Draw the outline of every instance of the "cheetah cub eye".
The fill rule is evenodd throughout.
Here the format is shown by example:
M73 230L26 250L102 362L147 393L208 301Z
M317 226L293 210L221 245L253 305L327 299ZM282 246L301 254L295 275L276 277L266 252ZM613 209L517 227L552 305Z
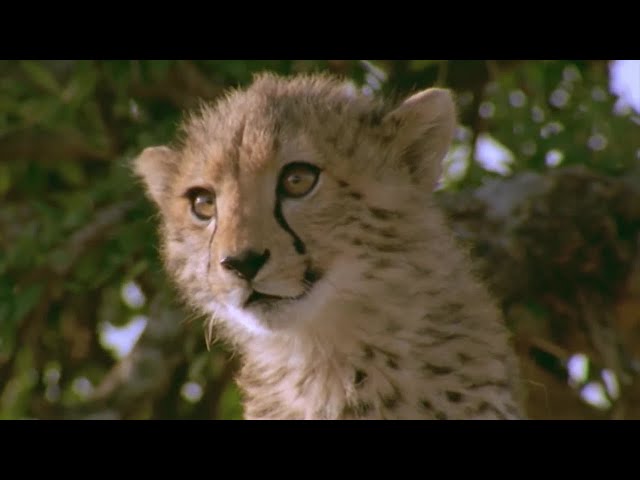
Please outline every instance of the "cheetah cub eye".
M287 165L283 168L278 185L278 193L282 196L293 198L300 198L310 193L317 183L320 173L320 169L314 165L301 162L295 162Z
M195 188L189 189L185 195L189 199L191 213L198 221L208 222L216 215L216 205L214 193L204 188L197 187Z

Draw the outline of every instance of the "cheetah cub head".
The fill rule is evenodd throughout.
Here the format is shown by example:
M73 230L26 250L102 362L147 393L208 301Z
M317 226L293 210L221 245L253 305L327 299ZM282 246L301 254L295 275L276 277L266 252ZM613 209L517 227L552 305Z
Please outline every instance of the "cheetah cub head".
M403 275L397 269L410 246L426 242L418 226L455 129L455 104L448 90L428 89L397 103L362 95L337 79L321 76L284 78L263 74L246 90L232 92L213 106L204 106L185 121L180 141L175 145L146 148L134 162L135 172L142 178L150 198L158 205L162 220L161 235L165 265L188 302L234 331L252 335L322 324L336 312L358 303L374 303L385 287L365 280L385 267L390 275Z

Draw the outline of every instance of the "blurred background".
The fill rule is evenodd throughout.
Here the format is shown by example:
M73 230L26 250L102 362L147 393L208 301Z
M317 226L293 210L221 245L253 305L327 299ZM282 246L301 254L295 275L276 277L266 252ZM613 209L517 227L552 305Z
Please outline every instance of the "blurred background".
M238 361L220 342L206 350L202 319L181 308L162 270L157 251L157 215L128 170L128 162L145 147L170 142L185 110L217 98L226 88L247 85L254 73L266 70L282 74L324 71L345 76L366 94L407 93L433 85L449 87L457 93L461 122L436 196L459 240L469 246L478 272L496 296L505 314L520 359L529 417L541 419L640 419L640 80L640 61L442 61L438 60L126 61L50 61L0 61L0 419L104 418L111 419L241 419L240 396L232 380Z

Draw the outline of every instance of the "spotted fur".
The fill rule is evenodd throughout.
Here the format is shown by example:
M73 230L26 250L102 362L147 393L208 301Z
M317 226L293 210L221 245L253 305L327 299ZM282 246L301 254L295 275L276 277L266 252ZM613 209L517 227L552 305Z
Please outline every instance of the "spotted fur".
M149 147L136 159L135 167L162 214L162 251L168 271L190 305L209 315L213 326L241 353L243 365L238 382L244 393L246 419L411 419L518 418L520 412L513 392L513 355L502 319L482 285L471 276L466 255L458 248L431 196L442 160L451 142L455 125L454 101L448 91L430 88L397 104L357 93L349 85L325 76L285 78L262 74L248 89L235 91L214 105L205 105L184 123L182 141L172 147ZM277 181L284 164L307 161L322 169L317 185L306 197L293 199L278 197ZM251 284L219 266L221 258L248 249L271 254ZM215 192L217 215L206 224L193 218L185 192L197 186ZM252 289L290 299L248 309L243 306Z

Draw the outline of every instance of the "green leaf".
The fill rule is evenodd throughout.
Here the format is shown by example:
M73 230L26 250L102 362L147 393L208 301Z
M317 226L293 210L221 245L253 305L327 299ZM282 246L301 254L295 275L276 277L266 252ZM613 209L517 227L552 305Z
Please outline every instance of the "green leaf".
M191 362L189 367L188 378L194 381L202 381L206 379L205 374L205 370L210 360L209 352L204 352L194 358Z
M243 412L241 402L241 395L239 390L235 384L232 381L227 387L221 397L220 401L219 414L218 418L230 420L239 420L243 418Z
M34 390L38 384L38 371L34 368L33 361L33 351L30 349L18 349L15 362L14 374L3 386L2 397L0 397L0 418L13 419L24 417L26 413L25 408L33 394Z
M12 304L8 302L0 304L0 356L10 355L14 348L15 344L15 337L16 329L14 324L9 320L12 313Z
M3 93L0 97L0 112L4 112L2 114L13 113L19 109L20 100L14 96L10 94Z
M11 185L11 173L7 164L2 163L0 166L0 197L7 193Z
M71 103L75 105L80 105L94 94L98 79L97 73L95 69L92 65L85 62L80 62L77 66L75 74L71 79L64 91L63 96L66 99Z
M77 187L86 184L86 178L83 170L78 162L62 162L57 165L58 172L69 185Z
M10 321L12 316L12 302L10 298L8 298L3 300L0 304L0 332L7 333L5 332L9 331L13 332L13 326ZM6 336L4 334L0 336L0 338L4 338Z
M143 63L144 67L148 68L152 80L159 81L163 79L167 76L170 69L175 62L171 60L157 60L153 61L147 61Z
M430 66L439 64L441 60L412 60L409 64L409 69L412 71L420 71L425 69Z
M22 102L17 113L20 115L27 125L54 123L48 121L54 116L60 105L56 99L39 97L37 98L31 98Z
M134 279L149 268L149 263L147 259L142 259L134 264L129 270L126 275L126 279Z
M20 64L22 69L35 84L50 93L58 95L60 94L60 86L55 78L41 63L34 61L21 61Z
M31 311L37 304L41 297L44 288L43 285L36 284L29 286L15 295L15 308L13 314L13 322L19 322L24 317L31 312Z

